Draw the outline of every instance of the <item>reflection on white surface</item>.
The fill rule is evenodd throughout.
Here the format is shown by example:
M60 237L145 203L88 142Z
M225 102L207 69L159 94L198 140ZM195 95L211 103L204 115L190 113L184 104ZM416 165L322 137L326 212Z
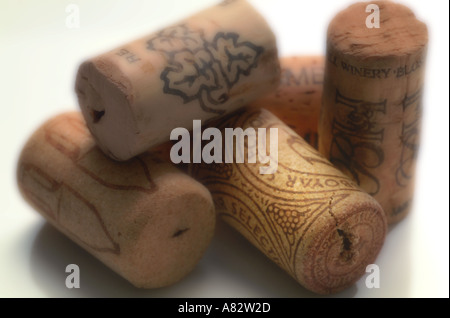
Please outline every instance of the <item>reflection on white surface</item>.
M217 231L212 243L205 255L193 272L178 283L171 286L152 290L139 289L134 287L95 258L63 235L46 222L39 220L24 229L8 255L10 270L17 274L25 272L31 281L9 282L12 288L3 296L46 297L310 297L321 297L305 289L261 253L230 227L222 222L218 223ZM366 275L352 287L330 297L410 297L411 273L410 269L411 253L410 248L402 248L410 245L411 222L406 220L403 223L391 228L386 245L376 262L380 269L380 289L367 289L365 282ZM65 269L68 264L77 264L80 268L80 289L68 289L65 284L66 276ZM33 286L33 289L27 289L26 286Z
M0 188L2 207L0 211L0 297L271 297L315 297L292 279L237 233L226 225L219 223L214 241L199 264L189 276L173 286L154 290L138 290L47 224L23 200L18 193L15 178L16 161L21 148L32 132L46 119L58 112L77 109L73 85L78 64L84 59L164 26L218 1L211 0L123 1L71 1L80 7L80 28L67 28L65 7L70 2L51 0L42 2L28 1L9 1L0 11L0 45L2 49L0 85L3 97L0 118L2 154L0 161ZM381 274L379 289L367 289L363 278L353 287L332 297L448 297L449 187L449 123L448 74L442 71L448 69L448 1L402 0L409 6L428 24L430 31L430 43L424 104L424 121L414 208L410 215L400 223L391 227L384 246L376 262ZM277 35L280 55L297 54L323 54L326 27L331 17L340 9L348 4L347 0L334 1L252 0L253 4L265 15ZM65 266L71 263L79 265L81 272L81 289L67 289L65 285Z
M175 285L153 290L137 289L57 231L48 224L40 225L31 250L30 261L30 270L34 281L48 297L313 297L317 296L303 288L233 230L221 222L214 240L203 259L191 274ZM65 285L66 274L65 267L73 262L81 268L81 289L68 289ZM337 295L343 297L353 297L358 289L355 286Z

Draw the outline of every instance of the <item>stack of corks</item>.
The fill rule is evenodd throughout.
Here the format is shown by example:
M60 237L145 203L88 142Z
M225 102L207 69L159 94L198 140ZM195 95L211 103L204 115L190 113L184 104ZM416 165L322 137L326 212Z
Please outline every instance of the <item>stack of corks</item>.
M18 166L18 183L24 198L55 227L137 287L152 288L170 285L185 277L201 259L213 236L217 216L233 227L304 287L319 294L335 293L349 287L364 275L367 265L374 263L386 237L387 225L403 218L410 209L413 195L414 167L417 153L428 29L405 6L386 1L373 2L379 9L379 28L367 28L367 3L357 3L339 13L329 25L326 56L293 56L279 59L275 36L262 16L244 0L223 2L167 28L86 61L79 68L75 88L82 111L62 114L49 120L33 134L23 149ZM171 131L178 127L192 129L194 119L223 130L227 128L266 128L265 140L270 140L271 128L277 128L277 170L261 175L259 162L193 163L187 169L178 169L169 159ZM248 142L244 144L245 154L252 150Z

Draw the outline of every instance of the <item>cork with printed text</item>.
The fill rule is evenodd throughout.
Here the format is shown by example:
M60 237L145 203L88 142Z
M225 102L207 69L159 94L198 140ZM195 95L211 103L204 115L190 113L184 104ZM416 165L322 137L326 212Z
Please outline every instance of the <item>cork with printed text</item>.
M319 151L381 204L387 216L389 223L397 222L406 216L411 209L414 191L414 178L420 138L422 106L422 97L424 90L424 76L428 37L426 25L418 20L408 7L388 1L373 1L370 8L378 8L378 10L367 10L369 3L356 3L336 15L329 25L327 37L327 59L325 68L323 100L319 124Z
M379 204L346 176L338 170L314 148L274 115L265 109L250 109L236 114L221 124L220 128L239 127L245 130L253 128L258 130L258 145L261 129L266 129L266 142L275 143L277 147L270 146L270 160L277 160L277 167L270 173L261 174L261 162L251 163L247 160L243 163L205 163L193 165L192 174L197 178L211 191L218 215L250 241L254 245L307 289L320 294L334 293L349 287L364 275L366 266L374 262L383 244L387 225L385 216ZM255 151L255 142L248 139L244 144L244 158L248 157L249 152ZM277 139L271 139L271 134L277 131Z
M321 105L323 87L324 65L325 56L308 56L298 55L283 57L280 59L281 75L280 83L276 91L261 97L248 105L251 107L258 108L264 108L268 110L280 119L310 144L317 149L318 145L318 124Z

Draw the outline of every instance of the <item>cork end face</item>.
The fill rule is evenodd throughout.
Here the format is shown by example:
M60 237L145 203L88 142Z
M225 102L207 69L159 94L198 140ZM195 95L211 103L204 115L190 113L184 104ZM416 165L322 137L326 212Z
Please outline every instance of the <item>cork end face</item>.
M367 265L373 264L383 244L387 230L386 218L380 206L375 202L368 202L352 206L344 215L326 219L323 225L309 246L306 256L296 264L296 272L297 278L306 288L323 295L336 293L350 287L363 276Z
M158 212L153 214L133 248L130 258L129 266L123 269L126 278L135 286L141 288L158 288L172 285L183 279L195 268L207 249L214 235L216 218L214 206L210 193L203 186L184 175L179 175L171 181L179 183L178 187L172 184L171 188L174 193L172 197L168 197L162 207L155 203L150 209ZM175 195L180 191L185 193L182 195Z
M377 57L400 56L412 54L426 47L428 40L428 34L427 27L423 22L419 21L411 10L406 6L389 1L372 1L369 3L378 6L379 10L379 28L375 27L369 28L366 22L370 23L373 21L370 16L372 11L365 12L369 2L362 2L354 4L337 14L330 24L328 30L328 45L340 52L356 57L364 58Z
M105 73L106 64L95 61L87 61L81 65L78 71L76 80L75 89L80 107L87 125L89 129L101 150L109 157L115 160L122 161L127 160L136 155L132 150L137 138L138 132L131 110L129 92L129 88L123 87L114 82L112 74Z

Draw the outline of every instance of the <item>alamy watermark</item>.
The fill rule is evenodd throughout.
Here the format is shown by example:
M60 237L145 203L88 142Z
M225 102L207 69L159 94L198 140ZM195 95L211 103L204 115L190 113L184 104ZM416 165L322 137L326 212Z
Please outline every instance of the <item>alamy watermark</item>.
M366 23L366 27L370 29L373 28L380 28L380 10L377 4L368 4L366 8L366 13L372 13L368 15L365 22Z
M180 127L173 129L170 135L170 140L178 140L178 142L172 146L170 153L170 158L173 163L191 163L191 157L193 163L199 163L203 162L208 164L213 163L233 163L235 157L236 163L244 163L245 158L245 148L247 148L247 163L257 163L257 157L260 164L264 165L259 167L259 174L273 174L277 171L278 165L278 128L270 128L269 147L270 153L267 152L267 132L266 128L259 128L257 129L250 127L244 130L241 128L224 128L225 135L223 139L222 133L218 128L210 127L201 132L201 120L194 120L192 134L192 155L191 152L191 139L190 132L185 128ZM202 150L202 141L210 141L204 145ZM245 147L245 138L247 138L247 147ZM224 144L225 153L223 153L223 140Z
M66 287L70 289L76 288L80 288L80 270L78 265L74 264L70 264L66 266L65 272L70 274L66 277L65 283Z
M365 283L366 287L370 289L375 288L380 288L380 270L378 265L374 264L368 264L366 268L366 273L370 273L366 278Z
M65 24L67 28L72 29L76 28L80 28L80 10L78 5L71 3L73 4L68 4L65 9L65 11L67 14L65 21Z

